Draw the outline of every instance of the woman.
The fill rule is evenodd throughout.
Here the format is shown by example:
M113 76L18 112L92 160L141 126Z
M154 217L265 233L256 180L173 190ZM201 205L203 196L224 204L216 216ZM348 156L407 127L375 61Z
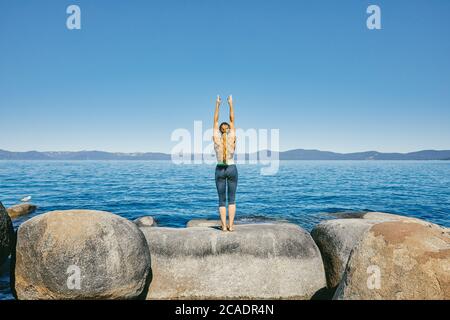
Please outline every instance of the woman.
M236 138L236 132L234 122L234 114L232 97L231 95L227 98L230 109L230 123L224 122L219 125L218 123L219 115L219 109L221 102L220 96L217 96L214 118L214 134L213 138L216 155L218 162L215 171L215 179L219 200L219 210L222 227L222 231L234 231L234 219L236 210L235 197L238 179L238 174L236 166L234 163L234 157ZM226 218L226 195L228 198L228 204L229 224L227 227Z

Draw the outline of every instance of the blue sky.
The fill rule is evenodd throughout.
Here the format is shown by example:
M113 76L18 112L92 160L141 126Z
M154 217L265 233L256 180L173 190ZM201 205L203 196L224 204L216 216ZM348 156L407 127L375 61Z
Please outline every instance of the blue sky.
M307 148L345 152L370 150L407 152L423 149L450 149L450 0L352 1L199 0L109 1L105 0L63 1L0 0L0 148L14 151L35 150L54 150L159 151L168 152L175 144L169 140L173 130L179 128L193 129L193 120L201 120L208 126L212 125L215 95L234 94L237 125L244 129L253 128L280 129L280 149ZM371 31L366 28L366 9L369 4L378 4L382 11L382 30ZM75 3L81 7L82 30L66 29L66 7ZM227 111L221 114L221 121L226 119Z

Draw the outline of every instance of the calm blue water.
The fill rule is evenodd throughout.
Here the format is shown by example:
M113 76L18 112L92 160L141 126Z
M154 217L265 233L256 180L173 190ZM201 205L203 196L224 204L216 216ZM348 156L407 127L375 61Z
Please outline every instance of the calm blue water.
M258 165L238 165L239 177L237 200L237 219L247 222L271 219L285 219L309 229L319 221L331 218L330 214L343 211L382 211L418 217L446 226L450 226L450 161L282 161L277 176L261 176ZM188 220L195 218L217 218L217 197L214 180L214 166L204 165L178 166L166 161L121 162L89 161L48 162L44 161L0 161L0 199L6 207L17 203L22 196L31 195L33 203L40 207L34 215L52 210L75 209L92 209L109 211L130 219L148 215L155 217L160 226L184 227ZM0 299L9 298L7 277L0 278ZM30 216L13 222L16 227Z

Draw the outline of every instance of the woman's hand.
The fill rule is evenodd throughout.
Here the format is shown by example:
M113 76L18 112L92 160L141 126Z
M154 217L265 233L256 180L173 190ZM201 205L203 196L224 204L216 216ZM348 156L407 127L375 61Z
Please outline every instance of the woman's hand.
M219 118L219 107L221 103L221 100L220 95L217 95L215 108L214 117L214 139L216 139L218 138L218 134L215 133L218 132L219 128L218 120Z
M230 109L230 128L234 133L235 128L234 123L234 111L232 95L229 95L228 98L227 98Z
M227 99L229 105L232 105L233 104L232 95L229 95Z

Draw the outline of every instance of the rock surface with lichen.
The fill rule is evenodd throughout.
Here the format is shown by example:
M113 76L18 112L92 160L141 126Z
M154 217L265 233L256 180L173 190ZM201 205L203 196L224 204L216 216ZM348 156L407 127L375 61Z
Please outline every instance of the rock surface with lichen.
M443 228L429 223L416 221L412 219L399 219L377 223L370 227L351 253L342 280L335 293L334 298L347 300L352 299L361 300L370 300L374 299L393 300L417 299L418 300L435 299L450 300L450 238Z
M141 297L146 290L150 279L150 253L144 235L133 222L108 212L84 210L69 210L65 211L53 211L35 217L22 224L18 229L14 276L15 280L13 285L18 299L132 299Z
M152 256L152 271L153 277L146 299L309 299L325 286L325 276L320 252L308 232L293 224L268 224L236 224L234 232L224 232L214 227L197 227L181 228L147 227L141 228L147 240Z

